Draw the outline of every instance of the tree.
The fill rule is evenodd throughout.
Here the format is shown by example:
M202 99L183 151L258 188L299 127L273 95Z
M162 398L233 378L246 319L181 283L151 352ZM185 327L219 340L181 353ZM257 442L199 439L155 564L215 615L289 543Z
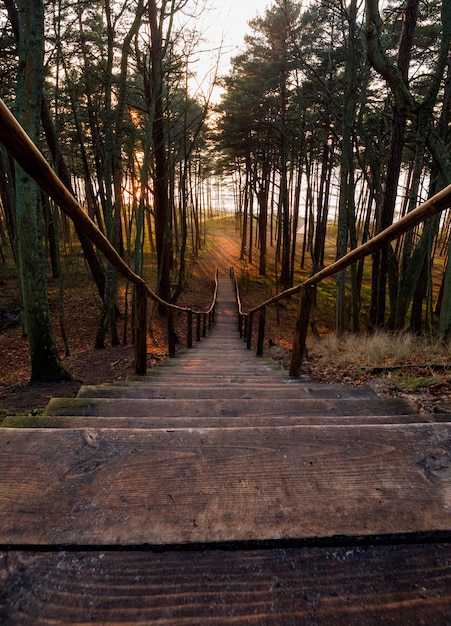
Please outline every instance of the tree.
M158 295L166 301L170 301L171 295L170 271L172 262L171 222L169 207L168 187L169 181L168 174L167 149L164 114L163 61L166 51L164 40L164 24L166 16L166 1L163 2L159 11L155 0L149 0L148 12L151 40L151 83L153 96L154 112L152 123L153 153L154 163L154 201L156 241L158 265ZM165 309L160 307L160 313L165 314Z
M251 33L245 37L246 52L234 58L232 74L224 81L227 88L221 107L223 114L220 124L222 135L222 145L233 159L238 157L246 167L245 179L248 186L245 194L251 210L253 198L257 199L259 212L258 219L260 254L260 274L266 274L266 237L270 192L274 185L277 190L275 195L278 208L278 249L281 259L281 279L285 289L293 285L292 243L296 240L291 236L297 225L293 223L292 201L289 182L290 166L297 149L298 127L300 116L295 88L296 84L293 45L299 26L300 6L291 0L277 0L263 15L250 22ZM252 252L252 216L250 216L249 256Z
M348 236L352 249L357 246L355 206L355 194L354 147L354 135L358 97L357 78L357 67L359 55L357 40L357 0L351 0L346 17L348 24L346 41L345 80L345 87L342 116L340 175L340 189L339 204L337 250L337 257L344 256L348 250ZM337 335L343 335L345 328L345 288L346 270L337 275ZM351 323L353 332L358 330L358 303L356 266L351 266Z
M382 46L381 33L382 21L377 0L367 0L367 54L372 65L387 82L392 92L397 113L394 118L398 128L395 167L389 167L389 175L397 171L399 175L406 124L409 123L415 138L415 159L410 192L409 211L417 205L419 184L425 164L425 150L431 156L437 173L440 177L442 185L451 180L450 156L434 118L434 113L445 70L447 66L451 41L451 3L447 1L441 2L441 36L432 40L438 42L435 52L434 60L426 79L422 81L420 91L416 94L408 78L408 72L419 9L419 0L408 0L405 7L402 33L396 65L391 62ZM392 303L390 327L402 328L406 314L425 261L425 256L430 246L439 222L434 221L426 226L416 252L412 252L412 235L406 235L403 248L400 277ZM372 318L378 324L383 323L383 314L385 299L384 278L388 261L383 266L373 270L373 279L378 276L380 284L377 291L377 306L373 306L373 311L379 308L379 313ZM384 206L388 208L388 222L392 221L398 181L397 177L390 190L386 183ZM386 225L384 218L380 225L381 230ZM392 200L386 203L389 192ZM430 21L426 27L430 33Z
M31 178L17 164L16 169L16 227L20 276L21 281L25 328L30 348L32 382L39 381L55 381L67 376L58 357L55 341L52 330L49 305L47 295L46 272L42 244L42 211L40 190ZM16 110L17 118L33 140L37 142L39 135L42 95L44 40L44 13L42 0L18 0L20 33L19 46L19 67L16 97Z

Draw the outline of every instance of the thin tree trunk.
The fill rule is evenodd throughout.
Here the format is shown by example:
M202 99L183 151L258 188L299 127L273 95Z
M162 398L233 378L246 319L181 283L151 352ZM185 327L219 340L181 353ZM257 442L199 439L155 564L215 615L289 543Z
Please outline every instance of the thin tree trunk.
M158 287L157 292L160 298L169 302L171 298L170 287L170 272L172 253L168 191L168 172L166 148L166 139L164 123L163 94L163 60L162 21L164 14L164 7L161 10L159 23L158 18L158 12L155 0L150 0L148 6L148 12L151 34L152 83L155 111L152 128L154 165L154 200L156 245L158 262ZM159 310L160 314L165 314L164 308L160 306Z

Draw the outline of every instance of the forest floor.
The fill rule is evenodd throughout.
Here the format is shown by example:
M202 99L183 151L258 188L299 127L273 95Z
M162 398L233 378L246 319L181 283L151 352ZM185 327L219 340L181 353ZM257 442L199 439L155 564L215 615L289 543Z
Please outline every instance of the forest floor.
M30 374L28 347L19 322L20 308L19 281L11 265L0 267L0 420L9 414L36 414L42 412L52 397L74 397L82 384L96 384L121 380L133 373L133 348L130 344L115 346L107 345L103 350L93 350L100 312L100 300L94 289L83 261L73 261L68 273L70 277L64 289L64 325L69 352L63 359L63 364L74 380L48 384L29 384ZM432 363L416 351L398 361L393 355L383 354L368 360L367 366L362 367L362 359L351 346L349 354L336 347L316 349L318 342L313 337L309 339L309 357L303 366L303 376L325 382L342 382L352 386L369 385L380 395L405 397L418 412L451 413L451 390L450 361L442 355ZM178 304L208 306L211 297L214 268L218 267L221 278L229 275L229 270L233 265L242 283L242 294L246 309L271 296L273 287L266 279L258 279L258 267L240 261L240 246L238 233L233 219L215 220L210 226L207 241L198 258L189 263L187 288ZM288 368L296 307L295 301L268 315L265 352L283 367ZM156 366L167 354L164 331L156 316L152 334L148 341L149 367ZM60 354L64 353L60 329L59 294L57 281L49 283L49 294L55 334ZM118 320L119 334L123 338L126 315ZM177 334L182 345L184 332L183 327L177 327ZM327 328L317 324L323 335L328 335ZM131 335L128 325L124 336Z

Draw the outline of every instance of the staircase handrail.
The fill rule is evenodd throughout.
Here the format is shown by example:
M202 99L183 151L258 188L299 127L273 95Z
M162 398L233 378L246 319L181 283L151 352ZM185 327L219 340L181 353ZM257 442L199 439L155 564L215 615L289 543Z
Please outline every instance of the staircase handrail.
M251 309L246 313L240 314L246 328L246 337L249 349L252 335L252 320L255 313L260 313L260 320L257 344L257 355L262 354L265 312L267 307L283 299L301 292L299 303L298 314L294 336L290 370L290 376L299 377L302 359L305 349L305 343L309 318L311 298L309 287L314 287L323 280L345 269L349 266L366 257L379 251L390 242L411 230L421 223L440 213L451 206L451 184L443 189L393 224L376 235L365 243L354 249L330 265L322 269L301 283L278 294Z
M215 273L215 289L211 305L207 311L200 311L187 307L182 307L166 301L156 294L146 283L144 279L133 271L59 178L48 162L16 119L2 99L0 99L0 142L4 144L10 154L17 162L36 182L61 209L86 235L94 245L98 248L121 275L136 286L137 302L137 307L140 323L136 329L137 337L135 341L135 371L138 375L146 372L145 355L146 330L145 317L147 306L144 302L149 298L165 308L168 313L176 311L199 316L204 315L209 317L209 325L215 308L218 289L218 269ZM168 315L168 339L170 356L174 356L175 346L171 324L172 315Z

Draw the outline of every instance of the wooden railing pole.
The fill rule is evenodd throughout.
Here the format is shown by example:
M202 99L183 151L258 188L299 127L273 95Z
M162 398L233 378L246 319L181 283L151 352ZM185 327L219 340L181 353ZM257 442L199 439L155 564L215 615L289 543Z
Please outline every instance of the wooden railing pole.
M251 349L252 341L252 337L253 317L253 313L248 314L248 319L246 337L247 349Z
M135 375L145 375L147 370L147 291L145 286L137 285L135 291L136 304L135 331Z
M300 291L298 311L298 315L296 323L295 332L293 343L289 375L290 377L299 378L301 371L301 365L305 350L312 298L314 287L304 287L303 285Z
M167 323L168 347L169 357L171 358L175 357L176 350L175 347L175 335L173 317L173 313L172 309L168 307L167 310Z
M187 347L192 349L193 345L193 312L190 310L187 315Z
M202 314L203 321L202 336L205 337L206 335L207 318L207 314L205 313Z
M263 355L264 338L265 333L266 311L266 307L261 309L259 313L258 337L257 342L257 349L256 353L258 357Z
M196 318L196 338L197 342L200 342L201 340L201 317L202 317L200 313L197 313Z

